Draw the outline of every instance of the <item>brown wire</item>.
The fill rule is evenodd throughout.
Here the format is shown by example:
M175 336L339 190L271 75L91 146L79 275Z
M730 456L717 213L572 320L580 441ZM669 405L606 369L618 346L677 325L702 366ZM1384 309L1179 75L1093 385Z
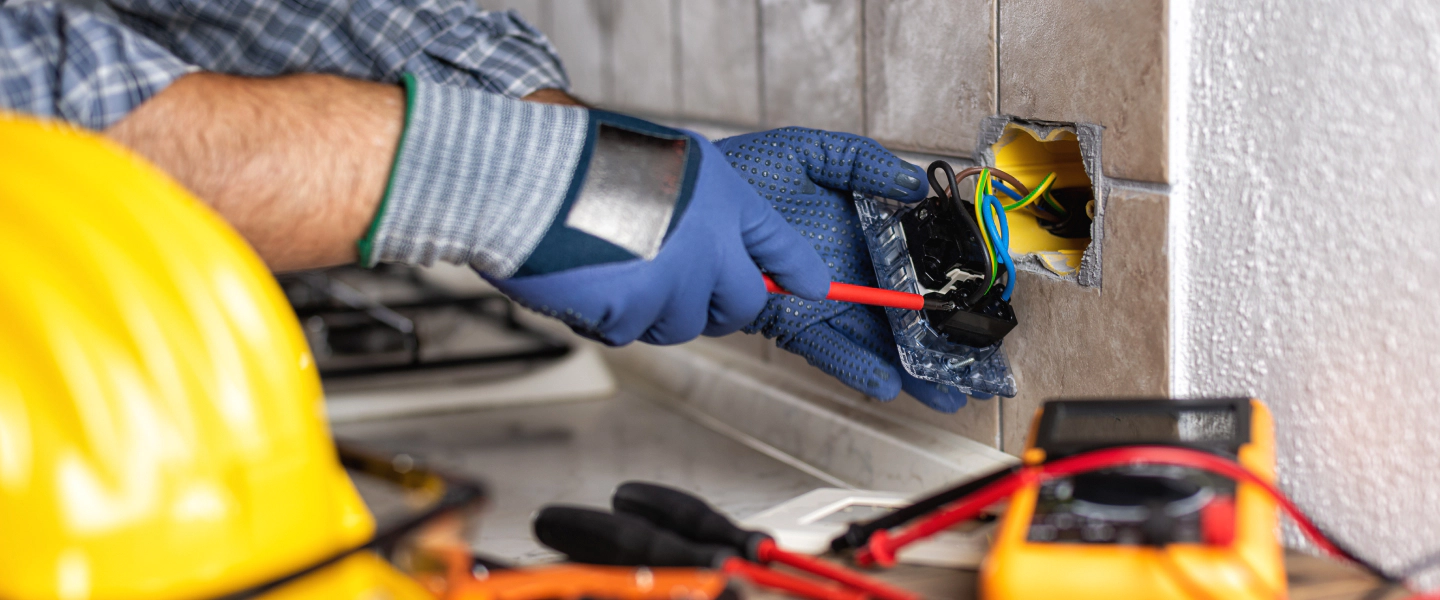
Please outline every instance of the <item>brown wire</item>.
M1029 188L1027 187L1016 178L1006 172L993 167L970 167L963 170L956 174L956 181L959 182L973 175L979 175L983 170L988 169L995 176L1009 184L1022 196L1028 196L1030 192Z

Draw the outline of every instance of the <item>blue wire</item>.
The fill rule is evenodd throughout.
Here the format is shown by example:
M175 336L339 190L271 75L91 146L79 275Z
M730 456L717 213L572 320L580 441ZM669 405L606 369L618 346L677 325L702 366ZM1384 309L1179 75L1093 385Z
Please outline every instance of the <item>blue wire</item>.
M982 215L984 223L991 240L995 255L1006 267L1007 282L1002 293L1002 299L1008 302L1013 291L1015 280L1015 267L1008 251L1009 240L1008 221L1002 206L997 198L993 195L985 194L982 200ZM998 232L995 221L998 216Z
M994 179L995 186L1013 199L1017 201L1023 200L1025 198L1017 192L1010 189L1003 181L1004 180Z

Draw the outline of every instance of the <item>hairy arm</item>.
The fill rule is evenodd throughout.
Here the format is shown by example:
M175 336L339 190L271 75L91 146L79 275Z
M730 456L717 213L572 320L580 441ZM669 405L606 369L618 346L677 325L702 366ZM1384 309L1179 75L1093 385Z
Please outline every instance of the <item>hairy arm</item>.
M400 87L327 75L302 74L270 78L254 78L196 72L182 77L105 131L106 135L149 159L217 211L245 237L273 270L293 270L354 262L357 241L364 236L383 197L404 122L404 96ZM535 92L526 99L566 104L577 103L562 91L546 89Z

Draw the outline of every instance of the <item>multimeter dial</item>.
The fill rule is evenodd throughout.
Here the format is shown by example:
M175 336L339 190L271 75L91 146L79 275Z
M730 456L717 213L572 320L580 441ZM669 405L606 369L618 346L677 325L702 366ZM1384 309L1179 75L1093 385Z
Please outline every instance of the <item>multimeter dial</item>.
M1198 543L1202 541L1203 509L1218 497L1233 498L1235 486L1232 480L1185 468L1141 465L1094 472L1050 481L1040 486L1035 509L1027 537L1027 541L1096 544L1139 544Z

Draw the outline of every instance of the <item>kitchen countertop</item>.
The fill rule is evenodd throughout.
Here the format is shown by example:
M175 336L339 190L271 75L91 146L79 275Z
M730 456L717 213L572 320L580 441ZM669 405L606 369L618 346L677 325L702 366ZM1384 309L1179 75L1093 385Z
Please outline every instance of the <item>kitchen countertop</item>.
M732 517L743 518L819 487L835 485L708 428L663 403L659 392L635 377L619 373L620 391L615 397L599 400L483 409L460 413L335 424L336 437L384 452L408 454L433 467L486 482L492 497L473 547L484 555L526 565L557 560L560 556L536 544L530 533L531 515L546 503L566 503L605 508L616 485L634 479L664 483L695 492ZM1292 600L1392 600L1406 597L1402 589L1376 595L1377 582L1353 567L1292 552L1287 557ZM976 571L902 566L873 575L932 598L974 598ZM765 600L785 597L752 588L744 597Z
M655 392L633 378L621 377L620 393L608 399L485 409L458 413L338 424L334 426L336 437L385 452L407 454L433 467L486 482L491 496L478 539L472 541L476 550L490 556L527 565L559 557L538 545L530 535L530 516L546 503L566 503L608 508L613 489L628 479L660 482L696 493L730 515L744 517L829 483L707 428L656 401Z

